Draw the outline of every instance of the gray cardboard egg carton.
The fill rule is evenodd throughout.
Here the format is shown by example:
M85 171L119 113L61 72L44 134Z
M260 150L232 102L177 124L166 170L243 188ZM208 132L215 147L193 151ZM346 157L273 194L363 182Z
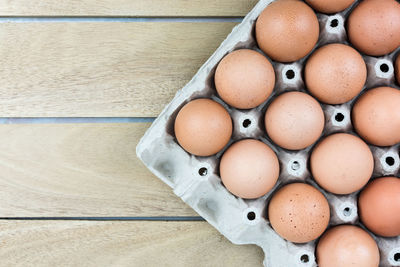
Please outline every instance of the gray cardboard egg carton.
M269 103L282 92L296 90L306 92L302 76L302 69L307 57L291 64L272 63L276 73L276 85L272 96L263 104L253 110L237 110L226 105L217 95L214 84L214 73L217 65L222 58L231 51L242 48L249 48L259 51L254 36L254 27L256 19L271 0L261 0L255 7L233 31L187 85L179 91L144 135L137 147L137 155L152 172L173 189L175 194L190 206L234 244L256 244L264 250L265 255L264 266L273 267L302 266L306 267L317 266L314 253L316 241L303 244L295 244L282 239L270 226L266 210L270 198L274 191L286 184L297 181L311 184L318 188L329 200L331 212L331 219L329 227L341 224L354 224L363 227L359 222L357 211L357 192L350 195L340 196L329 193L320 188L311 177L307 167L309 155L312 147L299 151L289 151L278 147L267 137L263 124L265 110ZM225 149L234 142L244 138L256 138L268 144L277 154L280 160L281 172L277 185L266 195L256 200L245 200L234 196L226 190L219 177L219 160ZM197 98L211 98L224 105L232 117L234 128L231 141L224 150L212 157L199 157L188 154L178 144L174 136L174 120L181 107L188 102ZM398 50L390 55L380 58L364 56L368 69L368 78L364 90L378 86L387 85L398 88L395 84L393 62ZM320 24L320 38L316 48L329 43L339 42L346 43L345 19L353 7L351 7L343 12L330 16L317 13ZM353 101L340 105L322 105L325 113L326 124L323 136L338 132L347 132L355 134L352 128L350 114ZM386 175L398 175L400 165L399 145L382 148L371 146L375 160L374 178ZM384 238L373 235L378 243L381 254L381 266L400 266L400 261L394 260L400 251L400 237L392 238Z

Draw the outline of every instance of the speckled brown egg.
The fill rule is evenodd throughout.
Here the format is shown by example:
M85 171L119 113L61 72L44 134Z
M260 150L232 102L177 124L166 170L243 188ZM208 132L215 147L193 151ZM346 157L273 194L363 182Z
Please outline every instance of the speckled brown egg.
M223 183L228 190L233 194L239 197L247 199L252 199L260 197L264 195L272 189L278 180L279 172L279 163L278 158L273 150L269 146L262 142L254 139L246 139L235 143L227 149L227 150L223 155L220 162L220 175Z
M227 145L232 134L232 121L230 115L222 105L210 99L196 99L186 104L179 112L176 118L174 128L176 137L179 144L188 152L194 155L201 156L209 156L218 152Z
M269 106L265 115L265 125L268 136L278 145L289 150L297 150L305 148L317 141L323 131L325 119L323 111L319 103L313 98L307 94L300 92L288 92L277 97Z
M395 74L398 84L400 84L400 54L399 54L396 59L395 64Z
M317 261L319 267L379 267L380 256L378 247L374 239L365 231L357 226L349 225L340 225L329 230L323 235L319 241L316 249Z
M318 41L319 33L319 22L313 10L308 5L301 1L295 0L279 0L268 5L259 17L256 23L256 37L259 47L270 57L274 60L282 62L292 62L300 59L307 55L314 47Z
M374 56L381 56L393 52L396 48L400 46L400 4L395 0L365 0L360 2L358 6L353 10L348 19L348 23L347 32L351 43L360 51L366 54Z
M254 108L262 103L270 96L275 84L275 73L272 65L265 56L255 51L247 49L241 49L233 52L224 57L217 67L215 75L215 81L216 89L220 97L227 103L235 108L244 109Z
M360 189L367 184L372 174L374 166L374 161L372 153L366 143L356 136L344 133L338 133L329 136L320 141L312 152L310 157L311 171L314 178L321 187L330 192L337 194L350 194Z
M400 142L400 90L389 87L380 87L369 90L360 97L353 106L352 115L353 125L358 134L365 140L373 145L382 146L390 146Z
M358 200L360 218L363 224L372 232L378 235L389 237L400 236L400 178L394 177L385 177L373 180L361 193Z
M316 239L324 232L328 225L330 217L330 211L328 202L324 195L311 185L300 183L293 183L285 186L278 190L273 196L269 204L268 211L269 219L272 227L281 237L289 241L297 243L305 243Z
M356 0L306 0L306 2L316 10L323 13L330 14L340 12L351 6L350 5Z
M315 51L308 60L305 66L305 80L307 88L314 97L323 102L329 104L341 104L351 100L361 92L366 81L367 75L367 70L366 65L362 57L356 50L349 46L337 43L323 46Z

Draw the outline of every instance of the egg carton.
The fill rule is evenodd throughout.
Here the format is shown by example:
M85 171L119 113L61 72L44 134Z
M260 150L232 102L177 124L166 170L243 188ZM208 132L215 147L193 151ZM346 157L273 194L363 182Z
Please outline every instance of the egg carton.
M263 121L267 106L275 97L285 91L298 91L307 92L302 77L302 70L307 57L290 64L283 64L270 60L274 67L276 75L276 83L273 93L265 103L251 110L238 110L227 105L217 95L214 83L215 68L223 57L234 50L246 48L255 50L265 55L257 46L254 31L256 19L272 0L261 0L233 31L187 85L176 94L173 100L169 103L147 131L137 146L137 155L152 172L172 188L175 194L191 207L234 244L255 244L261 247L265 253L264 266L273 267L299 266L304 267L317 266L314 252L317 240L303 244L297 244L284 240L271 228L266 210L269 201L273 192L285 185L296 181L313 185L323 193L329 201L331 213L329 227L342 224L355 224L368 231L359 221L357 209L357 200L358 192L348 195L336 195L325 191L313 180L308 169L308 161L312 146L300 151L289 151L275 145L266 134ZM269 145L279 157L281 172L277 183L273 189L263 197L251 200L235 197L224 187L219 176L219 160L226 149L234 142L246 138L255 138ZM209 157L200 157L189 154L180 147L174 135L174 122L177 114L183 105L196 98L210 98L222 104L230 113L234 126L232 138L227 146L216 155ZM398 50L391 54L378 58L363 55L368 71L367 83L363 89L386 85L399 88L395 83L393 63ZM320 24L320 37L315 49L329 43L344 43L350 45L347 41L345 26L345 21L354 5L340 13L329 15L316 13ZM353 130L350 115L353 101L340 105L331 105L321 104L325 114L326 123L322 138L336 132L345 132L357 135ZM398 176L400 167L399 144L391 147L380 147L370 146L374 156L375 164L373 178L389 175ZM380 237L372 234L380 249L381 259L380 266L400 266L400 237L390 238Z

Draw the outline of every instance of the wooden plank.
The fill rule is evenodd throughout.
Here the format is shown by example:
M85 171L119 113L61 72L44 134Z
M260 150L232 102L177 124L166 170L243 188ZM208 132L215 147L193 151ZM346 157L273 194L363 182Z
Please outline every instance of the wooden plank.
M148 127L149 123L134 123L130 124L62 124L0 125L0 184L0 217L44 217L123 216L198 216L193 210L174 195L171 189L148 171L142 164L136 156L135 149L137 143Z
M56 22L34 23L0 23L0 38L2 42L0 49L0 57L2 61L0 68L0 117L115 117L156 116L171 99L175 93L187 83L233 28L236 23L195 23L155 22L147 23L99 22L68 23Z
M105 266L230 266L262 266L263 254L262 250L254 245L233 245L206 222L105 222L83 221L0 221L0 250L1 266L92 266L96 267Z
M161 0L74 0L67 1L48 0L0 0L0 15L15 16L143 16L147 17L160 16L245 16L257 2L257 0L220 0L216 1L186 0L173 0L169 1Z

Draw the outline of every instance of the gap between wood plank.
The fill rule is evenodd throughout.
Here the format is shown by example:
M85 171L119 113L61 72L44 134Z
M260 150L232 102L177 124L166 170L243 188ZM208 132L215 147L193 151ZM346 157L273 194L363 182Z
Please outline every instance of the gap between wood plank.
M147 123L151 123L156 119L153 117L43 117L33 118L21 117L19 118L15 117L9 118L0 118L0 125L3 124L63 124L74 123L72 124L79 123Z
M3 220L39 220L37 221L44 220L61 220L72 221L70 220L77 221L205 221L205 219L199 216L170 216L172 217L166 216L159 216L157 217L0 217L0 221Z
M16 17L0 16L0 23L17 22L41 22L39 23L48 22L165 22L186 22L190 23L197 22L233 22L240 23L243 18L242 16L238 17L83 17L48 17L26 16Z

